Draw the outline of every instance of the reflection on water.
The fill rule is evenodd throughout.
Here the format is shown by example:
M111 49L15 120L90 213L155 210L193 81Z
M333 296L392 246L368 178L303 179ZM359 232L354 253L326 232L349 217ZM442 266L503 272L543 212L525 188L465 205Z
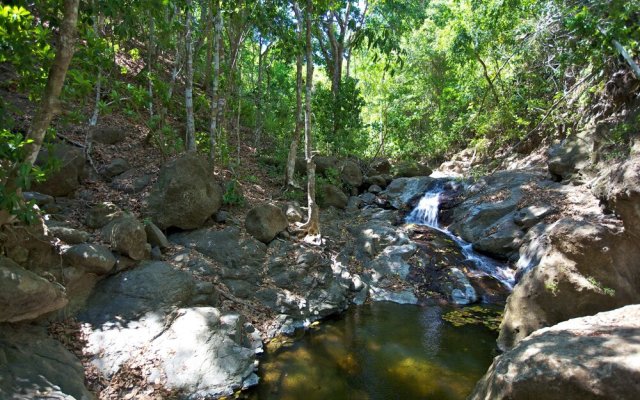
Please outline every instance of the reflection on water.
M261 359L261 383L250 396L254 399L306 399L464 399L491 363L496 338L492 332L482 326L468 326L456 328L441 319L443 310L440 306L424 307L383 303L351 308L340 320L325 322L315 331Z

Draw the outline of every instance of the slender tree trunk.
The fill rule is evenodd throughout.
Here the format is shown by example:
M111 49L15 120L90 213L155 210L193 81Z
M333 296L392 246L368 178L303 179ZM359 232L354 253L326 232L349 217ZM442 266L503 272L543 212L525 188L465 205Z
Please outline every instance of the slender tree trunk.
M263 54L262 48L262 44L263 38L261 34L258 43L258 75L256 89L257 87L256 102L256 126L254 134L254 143L257 148L261 139L263 120L262 97L263 68L265 52Z
M48 78L43 96L38 110L33 120L26 138L25 153L25 163L33 165L41 148L46 132L54 116L59 110L59 97L62 89L66 74L74 52L74 47L77 29L79 0L64 0L64 14L59 36L58 48L52 65L49 71Z
M305 105L305 155L307 167L308 187L307 186L308 208L308 220L305 225L307 236L313 241L318 242L320 238L319 211L315 198L316 194L315 167L312 150L313 150L311 99L312 93L313 67L311 33L312 23L311 25L312 0L307 0L305 13L306 27L306 61L307 65L306 72Z
M215 155L217 135L217 125L219 113L219 95L220 57L222 50L222 19L221 6L220 2L216 0L216 13L214 35L213 73L210 128L209 132L210 144L210 150L209 157L213 168L215 161Z
M99 104L101 97L102 71L102 67L101 63L98 67L97 79L95 89L95 99L94 110L90 119L89 120L89 126L96 126L99 116ZM93 29L96 37L100 37L100 13L98 9L98 2L94 0L93 5L96 10L95 15L93 21Z
M148 66L147 70L148 90L149 101L148 106L149 117L153 119L154 113L153 96L154 92L153 87L153 81L152 77L153 71L153 64L155 63L155 59L154 55L155 53L154 48L156 40L155 35L155 25L153 17L150 11L148 14L149 18L149 33L147 50Z
M207 8L208 15L206 29L207 42L206 57L204 79L204 89L206 94L210 94L212 75L213 54L215 35L213 27L214 23L214 14L216 18L218 16L214 13L213 6Z
M301 13L298 4L294 2L293 7L297 22L296 43L297 41L296 62L296 103L295 128L289 151L285 179L285 188L293 187L294 188L299 188L299 186L295 181L294 177L297 152L300 136L304 126L302 107L302 74L303 67L301 50L299 47L302 42L302 38L303 22Z
M192 0L187 0L186 5L185 37L186 51L186 78L185 97L186 119L186 150L189 152L193 152L197 151L195 137L195 126L193 106L193 46L191 12L192 4Z

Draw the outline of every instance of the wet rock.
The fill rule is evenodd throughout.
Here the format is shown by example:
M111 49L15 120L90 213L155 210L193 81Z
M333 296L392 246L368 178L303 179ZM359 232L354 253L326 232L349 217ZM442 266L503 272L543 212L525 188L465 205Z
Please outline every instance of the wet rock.
M339 188L334 185L330 184L325 184L319 187L318 199L318 203L321 207L326 208L331 207L335 207L339 209L346 209L348 202L348 198Z
M269 204L262 204L250 210L245 219L245 226L248 232L257 239L264 243L269 243L275 238L278 233L286 229L288 225L287 217L279 207Z
M59 163L60 169L48 175L45 181L40 183L36 183L32 186L34 191L57 197L62 196L68 196L80 186L80 180L82 176L85 163L84 155L82 150L78 148L61 144L57 144L52 147L51 151L45 148L41 150L36 161L36 165L43 166L53 158Z
M80 361L59 342L48 335L45 328L23 324L19 325L3 325L0 331L0 375L0 396L4 399L62 399L90 400L95 397L84 385L85 378L84 369Z
M361 195L360 196L361 201L366 204L371 204L375 202L376 198L376 195L372 193L368 192Z
M147 242L147 237L144 225L132 216L124 216L111 222L101 229L103 239L110 243L112 249L137 261L148 258L151 249Z
M355 196L351 196L348 201L346 209L349 211L356 211L364 205L364 201L359 197Z
M381 192L381 196L390 202L391 205L397 209L405 209L410 208L412 203L424 195L427 191L435 186L437 180L429 177L416 177L412 178L399 178L392 181L388 186L385 191Z
M376 185L371 185L368 189L368 191L369 193L378 194L381 192L382 192L382 188L380 186Z
M67 249L63 254L63 259L68 265L82 268L85 272L98 274L100 275L107 274L112 271L116 263L116 259L108 248L94 244L78 244Z
M120 208L114 204L110 202L104 202L96 205L90 209L85 218L85 223L88 227L93 228L101 228L110 222L124 215L124 214Z
M23 268L8 258L0 256L0 322L13 322L34 319L42 315L64 307L68 301L63 287L55 282L51 282Z
M160 171L158 180L152 189L148 199L147 213L162 230L173 226L182 229L194 229L200 227L209 217L217 212L222 204L222 188L214 182L214 177L206 160L197 154L189 153L165 165Z
M640 344L637 340L640 335L640 306L633 305L591 316L568 320L552 327L538 330L522 341L513 349L497 357L485 375L478 383L469 399L503 399L536 398L553 400L576 399L636 399L640 390L640 364L636 362L640 349Z

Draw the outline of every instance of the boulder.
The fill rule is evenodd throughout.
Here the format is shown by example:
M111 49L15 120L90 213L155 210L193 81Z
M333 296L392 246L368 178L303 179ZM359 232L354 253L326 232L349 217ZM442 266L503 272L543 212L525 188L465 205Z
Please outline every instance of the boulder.
M23 196L26 202L33 201L41 208L55 203L55 200L52 196L36 192L23 192Z
M88 227L93 228L101 228L110 222L114 220L123 216L124 214L120 208L114 204L110 202L104 202L96 205L90 209L85 218L85 223Z
M530 258L527 267L529 271L525 272L509 297L500 329L498 344L501 349L506 350L514 347L517 343L536 330L573 318L589 315L640 302L640 278L637 273L640 268L640 250L634 237L627 234L615 220L608 220L603 217L599 220L591 221L580 219L564 218L548 226L540 236L523 250L523 254Z
M358 188L363 182L363 175L360 166L356 163L352 161L347 160L340 163L339 167L340 177L342 182L352 188Z
M372 185L368 188L368 192L372 193L377 195L378 194L381 192L382 192L382 188L380 186L376 185Z
M167 238L164 234L153 222L149 221L144 221L144 225L148 243L149 243L153 246L157 246L161 249L165 249L171 246Z
M339 209L346 209L348 202L348 197L339 188L334 185L330 184L324 184L319 187L318 194L318 203L321 207L326 208L331 207L335 207Z
M64 288L55 282L51 282L20 266L10 259L0 256L0 322L14 322L33 319L64 307L68 302Z
M403 163L397 166L396 171L395 178L410 177L426 177L431 175L433 171L427 165L421 164L407 163Z
M273 240L278 233L286 229L288 225L288 221L286 216L280 208L274 205L268 204L262 204L250 210L245 219L245 226L248 232L257 239L264 243L268 243Z
M313 159L315 163L316 167L316 173L327 176L329 170L333 170L338 173L339 162L337 158L332 156L315 156Z
M157 261L143 261L138 268L132 269L108 277L97 284L84 309L78 314L81 321L92 323L94 327L98 327L105 323L116 320L118 317L130 320L137 318L149 312L173 306L179 306L188 302L194 294L195 282L189 273L174 269L170 264Z
M154 185L148 198L147 212L155 224L162 229L173 227L184 229L194 229L199 227L211 216L217 212L222 204L222 188L214 182L214 178L210 167L204 158L194 153L188 153L168 163L161 169L157 183Z
M391 164L388 159L382 158L376 158L371 161L369 167L369 171L368 169L370 175L383 175L391 173Z
M211 228L173 234L168 238L173 242L194 249L218 262L223 266L222 274L227 274L226 277L239 279L256 277L256 271L260 270L266 254L267 246L263 243L253 238L245 239L241 238L240 231L237 227L229 227L220 231Z
M115 158L107 165L103 168L102 173L109 178L114 177L123 173L130 169L130 165L125 159L119 158Z
M559 180L564 180L573 177L576 173L589 165L591 161L591 154L594 146L593 135L595 128L593 124L574 135L570 136L560 143L551 147L548 152L548 169L551 174Z
M68 265L81 268L86 272L91 273L100 274L98 275L106 274L112 271L116 263L116 259L108 248L100 245L92 244L78 244L67 249L63 254L63 259Z
M94 127L91 132L92 137L95 142L103 144L111 145L116 144L122 141L126 138L126 132L120 128L114 127Z
M376 175L372 176L366 177L364 179L364 183L369 186L378 186L382 188L386 188L387 184L387 180L384 176L380 175Z
M62 196L67 196L80 186L80 180L83 173L85 162L83 151L79 148L61 144L56 144L51 149L43 148L40 152L36 161L36 165L43 166L53 159L59 166L60 168L49 174L44 182L34 184L32 190L45 194L57 197Z
M370 192L363 193L365 194L360 195L360 199L361 199L363 203L367 204L371 204L375 202L376 200L376 195Z
M89 400L94 399L94 395L85 387L85 380L84 369L80 361L58 341L48 335L46 328L24 324L14 325L4 324L0 330L0 399L24 399Z
M422 197L426 192L434 187L439 182L435 179L427 177L415 177L413 178L399 178L392 181L387 187L385 191L381 192L381 197L385 198L391 205L397 209L406 209L411 207L412 203Z
M566 321L549 328L537 330L511 350L495 358L490 368L476 386L469 399L473 400L490 399L543 399L554 400L577 399L637 399L640 392L640 364L637 360L640 353L640 305L631 305L611 311Z
M48 232L52 235L60 239L68 244L78 244L86 242L90 239L90 234L84 231L79 230L62 226L53 226L48 228Z
M115 220L114 220L102 228L101 234L104 240L110 243L112 249L137 261L145 259L149 257L150 247L147 243L147 237L144 225L132 216L127 215Z

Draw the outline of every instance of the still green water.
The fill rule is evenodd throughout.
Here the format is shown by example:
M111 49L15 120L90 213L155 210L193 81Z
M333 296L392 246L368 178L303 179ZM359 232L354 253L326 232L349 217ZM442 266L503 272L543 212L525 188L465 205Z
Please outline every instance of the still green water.
M268 351L261 361L260 374L262 380L250 397L261 400L274 399L290 400L339 399L357 400L362 399L464 399L470 394L476 382L488 368L494 355L496 334L485 327L473 325L455 327L441 319L447 310L438 306L423 307L383 303L352 308L339 319L324 322L316 329L272 352Z

